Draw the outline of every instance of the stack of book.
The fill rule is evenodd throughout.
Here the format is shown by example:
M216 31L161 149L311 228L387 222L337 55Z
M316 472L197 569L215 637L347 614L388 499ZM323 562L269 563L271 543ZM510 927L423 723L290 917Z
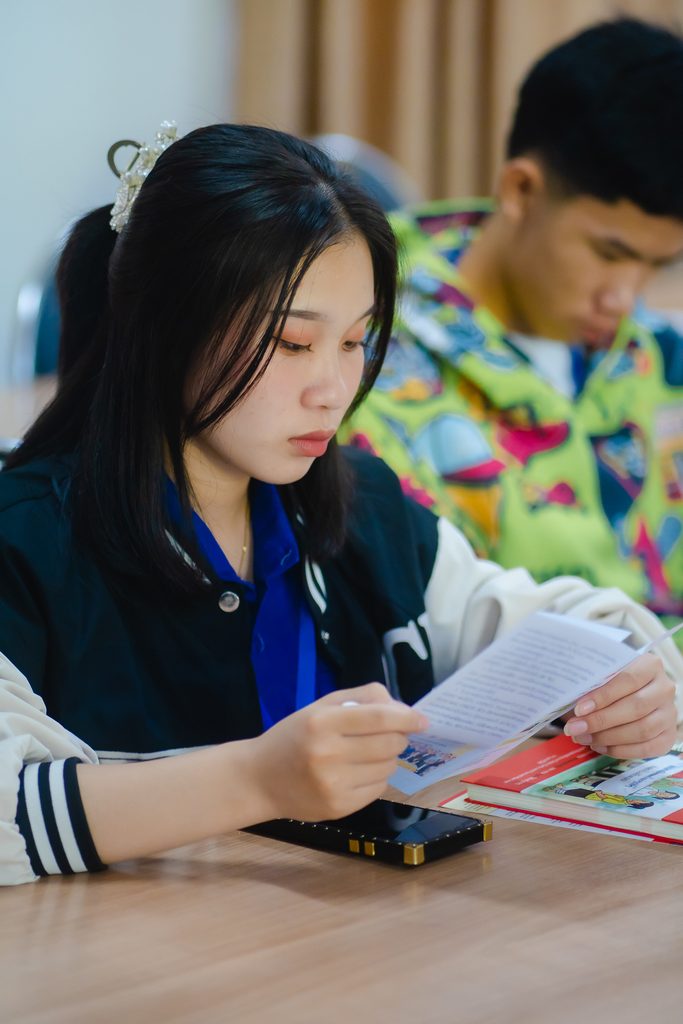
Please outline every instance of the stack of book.
M565 736L558 736L463 777L461 781L467 788L442 803L445 809L516 816L520 813L527 819L559 824L580 824L669 843L683 843L683 744L678 744L666 755L655 758L632 760L618 760L599 754Z
M545 726L573 709L577 701L648 650L653 650L683 625L683 621L639 648L629 646L630 632L599 623L537 611L491 644L415 704L430 719L427 731L409 737L409 743L400 756L389 782L405 794L413 794L434 783L451 778L468 786L440 805L448 810L500 814L578 828L605 829L644 839L683 844L683 744L661 757L623 762L597 753L563 735L517 753L511 753Z

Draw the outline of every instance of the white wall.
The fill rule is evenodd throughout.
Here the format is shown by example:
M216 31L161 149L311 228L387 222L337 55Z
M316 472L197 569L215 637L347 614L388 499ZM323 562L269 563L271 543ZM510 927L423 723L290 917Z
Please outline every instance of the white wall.
M120 138L151 139L163 119L175 119L180 135L202 124L231 120L236 21L233 0L0 0L0 384L8 382L12 347L17 344L17 296L22 285L40 275L66 223L90 209L113 200L117 182L105 159L110 144Z

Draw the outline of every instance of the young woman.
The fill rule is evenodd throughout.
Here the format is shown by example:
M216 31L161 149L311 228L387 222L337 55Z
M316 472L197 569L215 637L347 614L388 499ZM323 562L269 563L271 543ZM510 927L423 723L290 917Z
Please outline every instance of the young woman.
M220 125L195 131L165 149L152 169L149 148L127 179L114 211L99 209L76 225L58 268L63 325L60 391L0 475L0 773L0 879L23 882L42 874L86 870L276 817L319 819L344 815L380 795L407 736L426 724L408 705L523 616L539 607L625 625L640 643L661 631L656 620L617 591L598 591L572 577L536 585L525 572L477 561L459 532L403 496L397 478L377 459L337 448L334 437L342 419L374 382L392 326L396 261L393 237L380 210L316 149L283 133L255 127ZM647 655L596 691L567 726L581 740L623 757L661 753L669 748L676 724L673 683L658 659ZM672 644L665 650L671 673L683 674Z

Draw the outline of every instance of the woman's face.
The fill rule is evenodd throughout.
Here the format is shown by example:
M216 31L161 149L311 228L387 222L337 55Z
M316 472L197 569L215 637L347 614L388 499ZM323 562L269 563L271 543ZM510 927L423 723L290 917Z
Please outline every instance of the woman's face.
M364 366L364 338L374 305L374 280L370 252L362 236L354 235L324 251L310 266L297 289L275 351L261 379L246 396L223 420L191 441L186 452L190 465L200 460L203 469L237 481L252 477L272 484L291 484L305 475L316 457L322 456L359 388Z

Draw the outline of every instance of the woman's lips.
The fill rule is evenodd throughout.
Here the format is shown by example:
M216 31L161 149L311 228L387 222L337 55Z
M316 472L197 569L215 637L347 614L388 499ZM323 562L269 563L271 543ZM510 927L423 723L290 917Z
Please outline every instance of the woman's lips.
M319 457L325 454L330 440L334 435L334 431L320 431L296 437L289 438L290 443L302 456L309 457Z

